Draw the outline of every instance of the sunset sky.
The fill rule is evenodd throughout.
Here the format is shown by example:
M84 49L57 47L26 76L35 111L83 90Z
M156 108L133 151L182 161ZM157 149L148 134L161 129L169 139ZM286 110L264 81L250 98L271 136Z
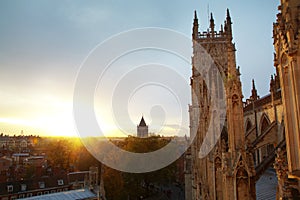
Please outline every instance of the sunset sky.
M168 28L179 32L190 38L193 20L194 10L197 10L201 31L208 29L208 11L213 12L217 30L224 21L226 16L226 9L229 7L233 23L233 32L237 50L237 64L241 67L243 90L244 97L250 97L251 79L255 78L260 97L268 93L270 75L276 71L273 66L272 23L275 22L279 1L269 0L262 1L256 0L248 1L232 0L228 1L220 0L194 0L190 1L174 0L170 1L152 0L121 0L111 1L97 0L79 1L67 0L56 1L44 0L37 1L31 0L24 1L8 0L1 0L0 5L0 94L1 99L0 108L0 132L7 134L19 134L23 129L25 134L34 134L56 136L77 136L72 113L74 84L80 66L92 49L108 38L121 32L136 28L153 27ZM150 132L171 135L179 129L179 135L188 134L188 107L190 91L186 91L186 107L178 108L175 98L170 94L154 86L149 86L145 91L139 90L129 99L125 99L128 103L128 112L131 119L122 119L125 134L136 134L136 126L139 122L142 114L149 125ZM176 62L168 55L157 56L157 52L146 51L129 56L115 64L129 70L131 66L135 66L157 61L171 64L188 82L191 74L191 66L180 61ZM101 122L101 126L108 136L124 136L115 124L115 120L111 115L102 109L107 105L96 105L96 113ZM186 113L182 119L178 116L181 111ZM112 68L110 73L116 75L117 71ZM95 95L96 99L102 99L106 97ZM109 80L114 82L109 78L106 83L111 86ZM98 133L89 133L96 136Z

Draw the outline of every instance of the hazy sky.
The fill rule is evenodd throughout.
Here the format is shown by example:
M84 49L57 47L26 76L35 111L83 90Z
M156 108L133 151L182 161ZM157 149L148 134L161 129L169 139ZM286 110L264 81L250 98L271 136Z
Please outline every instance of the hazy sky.
M228 1L220 0L196 0L190 1L174 0L170 1L152 0L109 0L80 1L68 0L53 1L47 0L29 0L25 1L3 0L0 3L0 95L1 99L0 108L0 132L18 135L23 128L25 134L45 133L55 135L74 135L76 132L73 125L72 108L73 91L76 75L82 62L94 47L111 36L130 29L148 27L158 27L172 29L191 37L194 10L197 10L201 31L208 29L208 11L213 12L217 30L224 21L226 16L226 9L229 7L233 23L233 32L237 50L237 64L241 67L243 90L244 97L249 97L251 88L251 79L255 78L260 97L268 93L270 76L275 71L273 65L272 24L276 18L279 1L267 0L262 1L256 0L248 1L232 0ZM155 128L156 123L163 123L159 118L163 116L168 127L167 132L177 125L177 111L170 106L176 104L173 97L164 96L153 87L147 88L148 97L138 91L128 106L130 118L126 128L128 132L135 133L136 127L142 114L150 125L150 132L158 132L160 128ZM143 60L143 54L129 57L120 63L129 66L137 56ZM182 74L186 80L189 80L191 66L185 65ZM163 111L155 104L155 100L169 106ZM114 131L112 120L107 119L107 130ZM188 118L186 113L184 121L184 130L188 130ZM146 52L146 55L151 56L152 52ZM154 105L151 110L148 105ZM170 101L163 102L170 97ZM168 59L167 55L162 59ZM187 111L187 107L182 109Z

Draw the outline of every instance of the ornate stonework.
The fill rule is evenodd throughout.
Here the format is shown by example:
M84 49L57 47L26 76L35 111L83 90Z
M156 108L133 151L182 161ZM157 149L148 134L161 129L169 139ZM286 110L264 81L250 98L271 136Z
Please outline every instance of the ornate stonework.
M297 0L281 0L281 4L279 7L280 12L277 16L277 20L274 24L273 32L275 55L274 63L280 78L281 89L284 110L285 132L287 147L287 153L289 177L300 179L300 111L300 79L299 81L300 73L300 45L299 41L300 31L300 2Z
M277 20L273 27L274 49L275 47L274 64L280 80L283 109L284 128L286 143L286 151L278 150L274 166L276 169L278 177L278 190L277 199L299 199L300 183L299 184L300 176L300 44L299 40L300 34L300 0L281 0L281 4L278 8L280 12L277 16Z
M274 55L274 64L276 68L276 74L272 75L270 82L270 94L260 98L256 89L254 79L252 83L251 97L242 103L242 95L239 68L236 67L235 53L236 49L232 41L232 25L230 15L228 10L224 26L222 24L220 32L216 32L213 16L211 14L210 28L203 32L198 32L199 26L197 16L195 11L193 30L193 55L192 59L193 71L191 79L192 103L189 108L190 116L190 134L195 134L195 138L190 149L189 160L191 164L189 172L190 182L186 188L187 200L209 199L220 199L224 200L239 199L255 199L255 183L267 169L274 168L277 174L278 183L277 190L277 199L300 199L300 101L300 4L300 0L281 0L281 4L278 8L280 12L274 25L273 33L275 54ZM224 127L217 127L213 130L222 132L211 152L204 157L199 157L199 152L204 140L211 118L215 117L211 100L213 96L221 99L222 95L226 96L226 122ZM211 76L209 62L203 58L203 50L210 55L221 75L221 81L217 78L210 79L213 84L205 82L207 76ZM222 80L224 84L225 94L216 92L215 88ZM198 71L200 65L206 66L207 70Z
M254 180L255 172L251 152L247 150L245 142L243 115L243 107L241 86L239 68L236 67L235 50L235 46L232 42L232 24L229 10L227 10L227 15L223 31L223 25L218 33L215 30L214 18L211 14L210 28L207 32L199 33L198 30L199 26L197 16L195 11L193 34L194 54L192 59L193 67L193 73L191 78L192 96L192 104L189 109L190 115L190 120L191 134L196 132L196 136L191 147L191 151L192 199L221 199L226 200L239 199L248 200L255 199L255 185ZM215 131L222 132L214 147L207 156L199 159L199 152L208 128L209 120L214 120L214 112L210 95L216 95L217 99L225 95L226 107L226 116L225 125L221 127L216 126ZM210 71L210 67L201 56L203 49L210 55L221 75L220 81L215 75L209 80L213 83L206 83L204 77L215 73ZM222 81L224 85L225 92L223 93L213 89ZM199 72L199 65L208 66L206 70ZM213 90L210 94L208 90Z

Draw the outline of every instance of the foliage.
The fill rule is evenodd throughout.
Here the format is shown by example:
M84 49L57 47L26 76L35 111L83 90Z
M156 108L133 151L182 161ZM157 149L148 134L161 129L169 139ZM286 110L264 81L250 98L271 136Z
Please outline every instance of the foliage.
M70 139L61 138L57 138L55 139L50 139L43 145L47 145L47 158L49 165L55 168L56 168L67 171L73 171L72 166L74 169L74 165L79 164L78 155L79 150L84 147L80 144L80 143L79 139L72 138L72 140Z
M153 137L145 138L129 137L124 140L124 144L122 148L128 151L138 153L145 153L154 151L159 149L163 147L169 143L171 141L168 139L163 138L156 136L151 136Z
M139 199L140 196L147 197L151 195L150 185L156 185L158 186L170 183L175 181L176 167L175 163L174 163L160 170L152 172L136 174L132 173L122 173L115 170L107 170L104 174L104 181L106 192L108 199L124 199L130 197L130 199ZM137 153L145 153L154 151L159 149L168 144L170 140L169 139L156 136L152 136L154 137L144 138L128 137L122 142L118 142L118 146L123 148L125 150ZM114 179L108 177L116 177L117 177L115 182ZM107 184L112 184L108 187ZM117 189L119 192L117 196ZM120 178L123 180L121 182Z
M77 155L78 161L76 165L76 169L79 171L85 171L89 170L89 167L94 166L98 166L99 161L91 155L89 151L83 146L78 150Z
M102 166L102 177L104 184L107 199L113 200L132 199L139 199L141 196L146 197L151 196L153 192L150 186L160 186L174 182L177 168L176 167L176 163L172 163L172 164L160 170L153 172L136 174L132 173L126 173L115 170L103 165ZM81 171L89 170L89 167L94 166L99 166L102 164L91 155L89 151L78 141L74 140L59 138L61 139L52 139L45 143L48 147L49 150L47 154L48 163L53 167L59 167L59 169ZM163 147L169 143L171 139L157 136L152 136L154 137L144 138L129 137L122 140L112 140L117 146L131 152L140 153L145 153L157 150ZM29 168L28 175L30 176L31 171Z
M103 176L104 185L106 193L106 198L112 200L120 200L127 199L126 195L124 192L124 180L121 172L110 168L105 166L103 168L103 172L102 176Z

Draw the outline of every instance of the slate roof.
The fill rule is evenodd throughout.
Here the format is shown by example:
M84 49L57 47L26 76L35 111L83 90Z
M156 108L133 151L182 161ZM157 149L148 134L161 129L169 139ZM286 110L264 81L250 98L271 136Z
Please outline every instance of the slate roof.
M39 196L37 196L25 198L22 199L33 200L75 200L73 199L80 200L87 199L96 197L96 195L87 189L80 189L76 190L72 190L63 192L61 192L50 194Z
M256 185L256 199L259 200L272 200L276 199L276 193L277 181L276 172L272 169L268 169L260 178L257 182Z

